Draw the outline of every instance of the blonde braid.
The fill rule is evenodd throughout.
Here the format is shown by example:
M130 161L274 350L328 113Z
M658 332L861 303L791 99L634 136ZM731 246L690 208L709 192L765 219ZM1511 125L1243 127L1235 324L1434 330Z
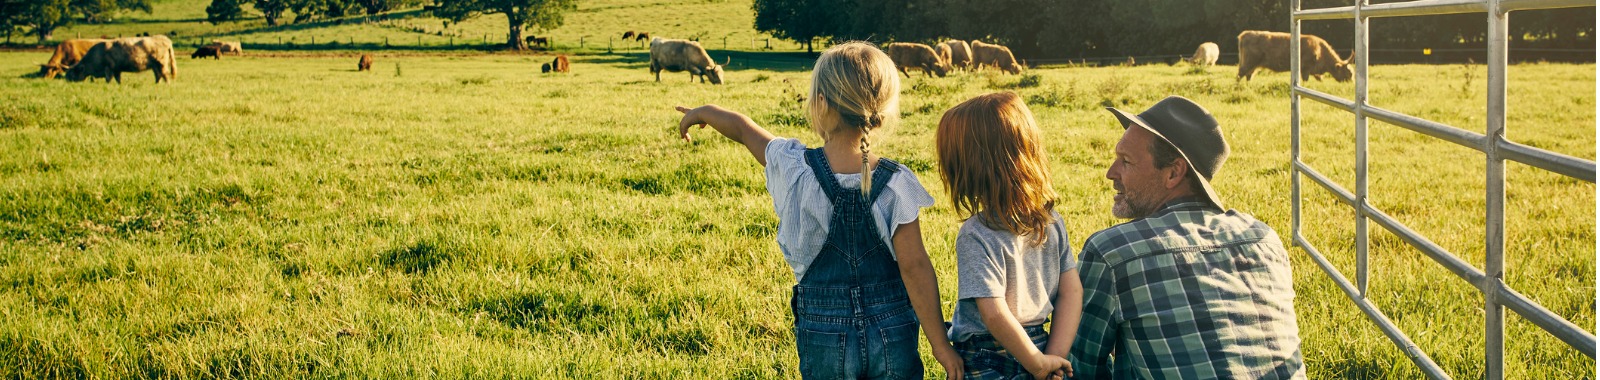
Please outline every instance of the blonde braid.
M871 123L871 117L867 117L867 122L861 124L862 135L860 142L860 149L862 156L862 163L861 167L862 175L862 181L861 190L863 199L869 199L871 193L872 179L872 171L869 165L870 143L869 139Z

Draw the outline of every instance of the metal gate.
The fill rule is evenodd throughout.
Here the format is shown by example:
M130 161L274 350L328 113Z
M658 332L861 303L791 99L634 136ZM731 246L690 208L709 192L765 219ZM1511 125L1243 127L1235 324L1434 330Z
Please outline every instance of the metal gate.
M1401 330L1367 298L1367 276L1368 221L1374 221L1472 285L1484 296L1486 327L1486 378L1504 378L1504 306L1590 357L1595 358L1596 337L1504 284L1504 251L1505 159L1594 183L1597 169L1593 162L1512 142L1505 139L1508 18L1509 11L1595 6L1595 0L1426 0L1372 5L1366 0L1358 0L1355 6L1301 10L1300 0L1291 0L1291 134L1293 243L1305 250L1369 318L1428 375L1439 380L1450 377ZM1487 13L1488 82L1486 135L1372 106L1367 103L1369 18L1453 14L1463 13ZM1482 152L1486 155L1486 202L1485 271L1481 271L1367 203L1367 120L1371 118ZM1300 86L1300 40L1301 21L1350 19L1355 22L1355 99L1351 101ZM1345 190L1300 160L1300 101L1302 96L1351 112L1355 117L1355 193ZM1357 265L1357 283L1353 286L1301 233L1301 178L1302 173L1352 207L1356 213L1355 242Z

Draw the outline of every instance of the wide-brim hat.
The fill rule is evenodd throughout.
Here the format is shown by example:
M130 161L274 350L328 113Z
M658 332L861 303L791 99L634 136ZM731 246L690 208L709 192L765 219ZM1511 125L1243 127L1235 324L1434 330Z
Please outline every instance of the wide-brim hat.
M1211 184L1214 176L1229 155L1230 149L1222 134L1218 123L1211 113L1195 102L1180 96L1169 96L1137 116L1112 107L1107 107L1121 122L1125 129L1133 125L1141 126L1175 147L1189 164L1190 172L1199 182L1207 198L1218 208L1226 210L1223 202Z

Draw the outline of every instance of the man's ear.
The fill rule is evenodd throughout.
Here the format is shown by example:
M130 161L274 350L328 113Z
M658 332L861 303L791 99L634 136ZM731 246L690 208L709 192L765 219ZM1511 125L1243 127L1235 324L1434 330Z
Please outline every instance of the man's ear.
M1165 187L1169 189L1176 189L1180 187L1189 173L1189 163L1184 159L1180 157L1174 160L1173 164L1163 170L1168 170L1162 179Z

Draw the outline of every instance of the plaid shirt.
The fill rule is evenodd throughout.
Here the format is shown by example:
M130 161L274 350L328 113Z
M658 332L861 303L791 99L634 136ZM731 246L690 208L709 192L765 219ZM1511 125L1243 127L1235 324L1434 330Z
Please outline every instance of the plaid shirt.
M1304 378L1303 362L1293 304L1292 273L1287 253L1277 234L1265 224L1237 211L1220 212L1203 198L1181 198L1146 217L1114 226L1089 237L1080 253L1080 273L1085 291L1082 324L1070 351L1077 379L1186 379L1207 378L1261 379Z

